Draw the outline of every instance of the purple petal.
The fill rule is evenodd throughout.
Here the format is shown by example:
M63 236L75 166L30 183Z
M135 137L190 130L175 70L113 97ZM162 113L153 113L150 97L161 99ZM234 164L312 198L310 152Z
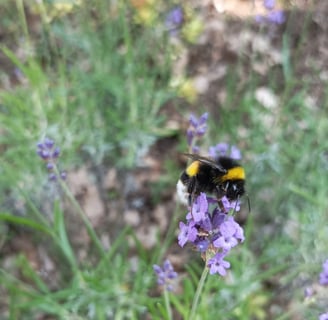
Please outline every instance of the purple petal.
M166 21L166 25L169 27L174 27L178 26L183 23L183 11L181 7L179 6L178 6L169 11L168 15L167 13Z
M200 148L197 146L193 146L192 149L192 153L199 153Z
M268 13L267 18L268 21L272 23L279 24L283 24L286 20L286 16L284 11L278 10L279 11L275 11Z
M50 162L48 162L46 166L49 171L50 171L54 169L54 164Z
M195 222L199 222L205 219L205 218L207 212L208 206L207 198L205 193L201 193L197 198L195 202L192 207L192 215Z
M46 160L50 158L50 154L49 151L45 150L38 150L37 153L43 160Z
M163 272L161 267L158 265L154 264L153 266L153 270L158 274L162 273Z
M261 15L256 15L255 17L255 21L260 24L260 23L264 23L268 21L267 20L265 16Z
M207 250L210 243L209 240L205 239L204 240L200 240L195 243L196 246L198 251L202 252L206 252L206 250Z
M193 114L191 114L189 120L189 122L191 126L196 128L198 125L198 121L197 117Z
M225 255L220 253L217 253L213 258L209 259L208 264L209 269L210 267L210 274L214 274L217 273L221 275L221 276L225 276L226 274L226 270L224 269L228 269L230 267L230 263L224 260Z
M42 142L38 142L37 144L37 148L40 149L44 149L44 144Z
M207 126L205 125L201 127L198 127L196 130L196 134L198 137L202 137L206 132L207 130Z
M50 173L48 177L49 180L52 181L57 181L57 175L54 173Z
M66 171L62 171L60 174L60 176L62 180L66 180L67 176L67 172Z
M328 312L323 314L322 313L319 317L319 320L328 320Z
M182 222L179 223L180 232L178 236L178 243L182 248L187 243L188 239L188 226L186 225Z
M275 0L264 0L263 4L266 9L268 10L272 10L274 8L275 4Z
M226 217L226 214L221 213L220 210L215 210L212 215L212 222L213 228L219 228L219 227L224 221Z
M206 124L206 123L208 119L209 114L207 112L205 113L199 118L198 125L201 126L205 124Z
M49 150L53 148L54 144L54 141L53 140L46 137L44 140L44 143L45 147L49 149Z
M169 272L173 270L173 266L172 266L170 261L167 259L164 261L163 268L163 269L165 272Z
M58 157L60 153L60 148L58 147L56 147L52 154L52 158L58 158Z
M231 148L230 157L234 159L239 160L242 158L241 153L241 152L236 146L232 145Z

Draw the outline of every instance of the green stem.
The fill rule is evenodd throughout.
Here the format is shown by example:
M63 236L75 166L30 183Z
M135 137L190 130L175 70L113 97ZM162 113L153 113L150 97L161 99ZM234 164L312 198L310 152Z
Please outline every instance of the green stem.
M131 31L129 28L129 24L125 21L126 9L125 4L122 7L122 21L124 29L123 30L124 42L126 49L126 53L125 58L126 62L127 80L127 86L129 98L130 118L129 116L130 123L135 124L138 117L136 103L137 98L136 87L134 79L134 72L135 74L134 65L135 67L133 56L134 50L132 42Z
M25 13L24 7L23 0L17 0L16 3L16 4L18 11L18 15L19 13L21 24L22 22L23 33L26 38L26 40L28 44L28 46L30 46L30 42L29 35L28 26Z
M188 319L191 320L193 320L196 314L196 310L198 306L201 293L202 293L209 270L206 264L205 263L204 269L201 276L193 301L192 308Z
M85 213L73 195L64 181L60 180L60 184L66 195L69 199L74 207L81 218L84 224L91 239L97 248L101 256L105 256L105 251L101 243L90 222ZM56 169L56 173L59 177L59 173L57 167Z
M164 289L164 295L165 305L168 317L169 320L172 320L172 311L169 299L169 293L167 289Z

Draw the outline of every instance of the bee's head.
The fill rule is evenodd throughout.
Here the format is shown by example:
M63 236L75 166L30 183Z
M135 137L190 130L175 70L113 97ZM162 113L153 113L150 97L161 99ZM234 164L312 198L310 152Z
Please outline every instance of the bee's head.
M221 192L223 192L226 197L231 201L232 200L236 200L240 198L245 192L245 181L243 180L228 180L222 185L222 189Z

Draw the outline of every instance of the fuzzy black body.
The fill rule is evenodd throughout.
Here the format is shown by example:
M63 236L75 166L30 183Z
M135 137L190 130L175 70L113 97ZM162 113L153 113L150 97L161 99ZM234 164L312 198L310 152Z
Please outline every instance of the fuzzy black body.
M224 195L230 200L238 200L245 192L245 174L244 170L236 160L228 157L220 157L214 160L193 154L186 154L189 158L193 159L193 161L180 176L181 183L178 182L178 188L180 183L187 189L185 191L188 195L188 200L189 204L202 192L215 195L220 200Z
M210 166L206 164L201 163L198 169L197 174L191 176L185 171L181 174L180 179L187 188L187 192L191 194L195 193L197 195L203 192L213 193L215 190L217 185L214 180L215 176L216 177L222 176L222 172L217 169Z

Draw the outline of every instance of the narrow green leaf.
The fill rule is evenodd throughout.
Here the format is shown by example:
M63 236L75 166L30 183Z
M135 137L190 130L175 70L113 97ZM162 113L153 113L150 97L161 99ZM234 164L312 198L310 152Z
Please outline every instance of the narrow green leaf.
M70 244L67 234L65 226L64 215L62 211L59 206L58 202L55 202L54 211L54 223L55 231L59 239L58 240L58 244L62 250L64 254L74 269L77 269L77 264L74 253Z
M47 234L51 236L53 235L52 230L46 226L43 225L34 221L34 220L27 218L15 216L11 214L5 213L0 213L0 221L3 221L23 226L31 228L35 230L40 231Z
M31 266L29 260L24 255L20 255L17 260L18 264L21 269L22 273L28 278L32 280L36 287L43 293L49 293L49 289L45 282L43 280L38 274Z

